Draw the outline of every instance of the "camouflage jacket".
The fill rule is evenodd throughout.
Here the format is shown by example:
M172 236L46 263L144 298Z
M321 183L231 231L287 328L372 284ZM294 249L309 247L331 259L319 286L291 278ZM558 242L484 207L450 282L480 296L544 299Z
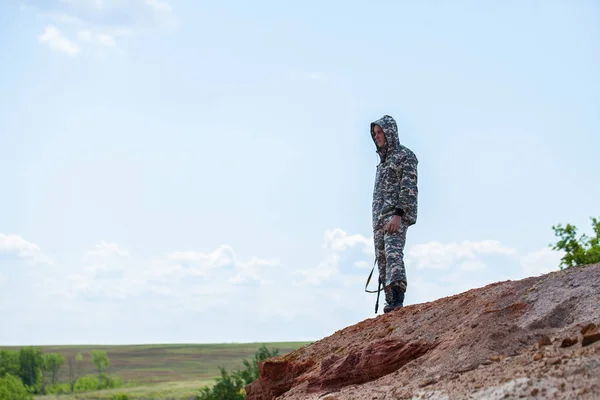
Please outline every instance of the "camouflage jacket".
M380 158L380 162L377 167L373 194L372 209L372 221L374 230L381 228L392 215L400 215L403 223L409 226L415 224L417 219L418 188L417 183L417 170L418 160L414 152L399 143L397 124L391 116L386 115L378 120L371 123L371 135L373 139L373 127L378 124L385 134L386 142L385 148L377 149Z

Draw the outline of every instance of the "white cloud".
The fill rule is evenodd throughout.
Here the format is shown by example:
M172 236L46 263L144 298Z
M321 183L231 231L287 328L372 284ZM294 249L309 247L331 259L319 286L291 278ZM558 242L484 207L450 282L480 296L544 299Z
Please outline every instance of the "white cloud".
M175 23L172 6L167 1L163 0L145 0L146 5L152 9L156 17L161 23L163 26L167 25L172 27Z
M459 265L459 269L465 271L476 271L485 269L486 265L483 261L478 259L473 259L475 260L467 260L463 262Z
M422 269L449 269L455 262L462 261L471 263L464 266L468 269L482 269L482 264L477 262L480 255L500 254L505 255L516 255L516 250L501 245L498 241L492 240L486 240L477 242L467 240L457 243L450 243L444 244L437 242L432 242L412 246L406 251L407 259L414 263L417 268Z
M303 285L318 285L338 279L344 279L347 275L342 276L340 265L343 253L352 248L358 247L362 250L361 253L368 256L372 259L374 255L374 251L372 239L360 234L350 234L339 228L334 228L324 232L322 248L327 250L322 260L312 267L305 267L298 270L297 275L303 278L300 282ZM369 263L364 260L354 260L347 265L354 265L358 271L353 273L365 273L362 270L369 268Z
M226 245L222 245L210 253L206 254L206 253L191 251L182 251L170 253L168 256L168 260L183 263L195 263L204 268L216 268L232 264L234 262L235 256L232 248Z
M77 25L82 26L86 23L82 19L68 13L60 11L47 11L45 12L38 12L39 16L43 18L51 21L58 24L65 25Z
M341 229L339 227L331 230L326 231L324 235L324 242L323 247L335 251L343 251L347 248L362 245L364 254L374 255L374 248L372 238L357 234L350 235Z
M161 0L145 0L145 3L154 10L159 13L164 13L168 14L172 13L172 9L169 3L165 1Z
M79 6L79 7L83 6L92 7L98 9L102 9L105 5L105 1L103 0L60 0L61 3L70 4L68 5L75 6Z
M111 48L116 46L115 38L111 35L106 33L94 33L88 30L83 30L78 32L77 37L80 42L86 42L95 44L101 47L111 47Z
M553 271L556 271L558 265L559 265L564 253L563 251L556 251L549 248L543 248L537 251L525 255L519 258L522 266L523 266L525 275L528 276L535 276Z
M339 264L340 256L335 253L330 254L315 267L307 268L299 270L299 274L304 277L303 283L315 285L331 279L333 277L339 274Z
M367 269L372 268L373 264L362 260L358 261L357 260L354 264L355 267L361 269Z
M107 50L116 49L120 42L128 38L161 28L169 28L178 25L170 2L163 0L63 0L55 2L53 6L38 7L30 0L24 0L20 9L33 13L48 24L43 34L38 36L38 40L54 49L70 56L75 56L87 49L95 49L102 54ZM130 21L123 25L123 21Z
M241 262L236 263L236 270L235 275L230 281L237 284L252 280L257 281L264 285L265 284L273 283L275 274L276 268L282 268L282 265L276 260L266 260L254 257L247 263Z
M103 240L102 239L101 243L95 246L94 250L90 250L87 254L89 256L97 256L104 257L116 255L117 256L125 257L129 255L129 251L123 249L115 243L109 243Z
M21 236L12 234L13 235L7 235L0 233L0 251L7 252L17 252L20 257L27 257L39 252L40 250L38 246L25 240Z
M62 33L56 26L52 25L48 25L43 33L40 35L38 37L39 42L46 44L53 50L64 53L70 56L76 56L80 52L80 48L77 44L66 37Z
M13 254L20 259L29 260L37 263L54 264L54 262L45 255L37 245L26 240L19 235L13 234L7 234L0 233L0 253Z

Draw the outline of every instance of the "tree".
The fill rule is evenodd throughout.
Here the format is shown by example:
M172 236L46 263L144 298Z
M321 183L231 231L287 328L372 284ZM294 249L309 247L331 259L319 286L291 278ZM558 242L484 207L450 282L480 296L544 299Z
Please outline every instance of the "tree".
M56 383L59 370L64 363L64 356L60 353L46 353L43 356L42 368L41 366L43 377L42 382L42 393L46 394L45 393L45 388L46 382L49 378L51 384L53 385Z
M75 355L71 354L67 359L67 364L69 380L70 388L71 392L74 392L76 382L81 375L82 370L83 356L81 352L80 352Z
M37 390L41 382L42 375L41 374L41 369L43 362L42 349L30 346L21 348L19 352L20 366L20 376L23 384Z
M94 350L96 351L92 351L92 360L95 365L98 372L99 376L105 371L107 370L110 365L110 361L108 357L106 352L103 350Z
M574 225L568 224L564 227L560 224L552 227L556 236L561 239L555 244L551 245L553 250L562 250L566 254L561 258L560 269L591 264L600 262L600 221L596 218L591 218L592 226L595 236L591 238L584 234L578 239L576 237L577 229Z

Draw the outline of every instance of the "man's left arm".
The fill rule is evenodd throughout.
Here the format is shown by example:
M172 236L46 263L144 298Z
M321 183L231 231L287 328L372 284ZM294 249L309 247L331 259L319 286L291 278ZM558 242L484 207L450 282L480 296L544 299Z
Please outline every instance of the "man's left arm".
M400 187L398 199L398 203L395 214L400 216L409 224L416 222L417 213L418 191L418 173L417 175L418 160L413 152L410 151L406 153L401 162L398 170L401 174L399 181Z

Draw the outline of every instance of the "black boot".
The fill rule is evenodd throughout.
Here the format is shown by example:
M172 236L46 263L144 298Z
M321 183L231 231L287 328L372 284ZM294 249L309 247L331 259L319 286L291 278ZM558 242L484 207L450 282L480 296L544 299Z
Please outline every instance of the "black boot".
M388 309L388 311L391 311L395 309L403 307L403 305L405 294L401 287L397 285L393 285L391 289L392 293L392 300L393 298L392 304L388 305L390 306L385 305ZM384 307L384 311L385 313L385 309Z
M390 287L385 287L385 299L386 303L383 309L384 313L386 313L392 310L393 309L392 304L394 304L394 296L393 292Z

